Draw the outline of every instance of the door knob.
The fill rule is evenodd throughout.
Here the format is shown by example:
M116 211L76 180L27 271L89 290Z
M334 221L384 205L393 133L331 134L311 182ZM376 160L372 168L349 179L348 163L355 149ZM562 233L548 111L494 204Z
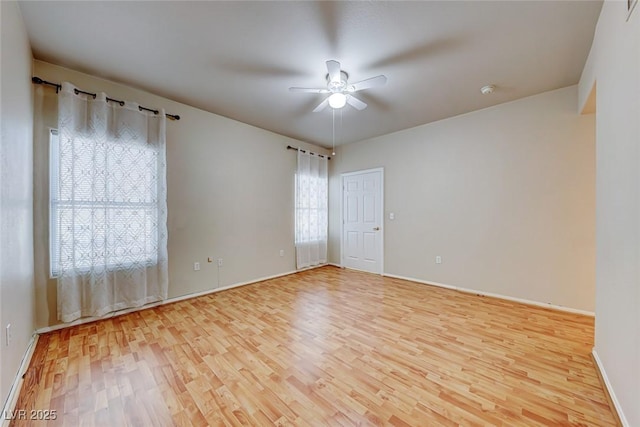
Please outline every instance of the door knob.
M379 231L380 229L380 227L374 227L373 230L375 231Z

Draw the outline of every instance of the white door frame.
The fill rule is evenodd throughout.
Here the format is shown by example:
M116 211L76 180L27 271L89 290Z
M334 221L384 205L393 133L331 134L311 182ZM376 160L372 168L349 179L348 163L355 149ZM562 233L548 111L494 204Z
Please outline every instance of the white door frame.
M385 221L384 198L384 167L379 167L377 168L365 169L351 172L341 173L340 182L341 187L340 208L341 231L340 240L340 249L341 255L340 259L341 267L344 267L344 197L344 177L366 173L375 172L380 172L381 176L380 194L381 214L382 219L380 225L381 229L380 237L381 235L380 244L380 271L376 273L384 276L384 225Z

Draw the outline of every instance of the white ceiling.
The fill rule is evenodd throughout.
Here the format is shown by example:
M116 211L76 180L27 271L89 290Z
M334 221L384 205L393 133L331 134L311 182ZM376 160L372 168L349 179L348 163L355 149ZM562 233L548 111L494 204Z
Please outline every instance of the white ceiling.
M362 112L347 106L343 111L343 130L336 143L341 144L381 135L577 83L589 51L602 1L288 2L101 2L21 1L21 7L35 58L134 86L165 97L291 137L329 147L332 143L330 107L319 113L311 113L326 95L288 92L289 86L324 87L327 59L339 60L353 82L380 74L388 76L387 85L359 92L358 97L370 105ZM498 89L490 96L481 95L479 88L492 82Z

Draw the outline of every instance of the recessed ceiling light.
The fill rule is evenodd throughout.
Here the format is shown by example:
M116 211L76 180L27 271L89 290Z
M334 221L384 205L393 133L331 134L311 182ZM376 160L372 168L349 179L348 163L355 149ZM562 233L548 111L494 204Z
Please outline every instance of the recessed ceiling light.
M493 93L495 89L495 85L487 85L485 86L484 86L480 89L482 94L486 95L489 94Z

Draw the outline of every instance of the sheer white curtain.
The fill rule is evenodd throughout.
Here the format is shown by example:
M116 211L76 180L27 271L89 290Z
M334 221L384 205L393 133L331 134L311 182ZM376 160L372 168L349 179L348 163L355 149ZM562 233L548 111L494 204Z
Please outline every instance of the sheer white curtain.
M123 106L111 101L102 92L95 97L78 93L73 85L65 82L59 95L58 141L51 148L51 273L57 277L58 318L65 322L88 316L100 316L106 313L167 298L168 272L167 266L165 115L163 110L156 114L138 109L138 104L127 102Z
M327 259L328 197L328 159L298 150L298 158L296 178L295 205L295 238L297 265L298 269L325 263Z

